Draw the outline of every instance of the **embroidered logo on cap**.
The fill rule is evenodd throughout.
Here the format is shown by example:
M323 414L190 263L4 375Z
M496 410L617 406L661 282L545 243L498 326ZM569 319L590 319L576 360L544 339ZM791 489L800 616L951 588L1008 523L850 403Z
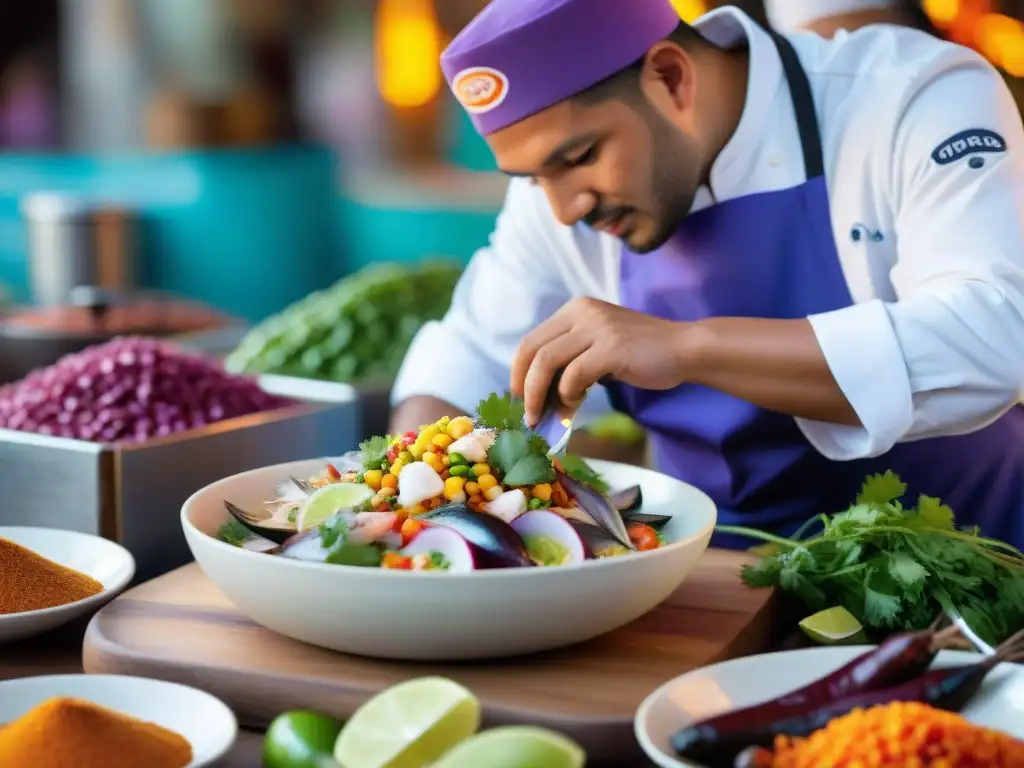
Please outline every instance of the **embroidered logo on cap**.
M509 83L507 77L500 71L484 67L477 67L462 71L453 80L453 91L456 97L468 112L479 114L488 112L500 106L507 96L509 89Z
M1007 148L1006 141L998 134L988 129L969 129L956 134L939 145L931 154L932 159L939 165L944 165L952 163L968 155L985 152L996 153L1006 152Z

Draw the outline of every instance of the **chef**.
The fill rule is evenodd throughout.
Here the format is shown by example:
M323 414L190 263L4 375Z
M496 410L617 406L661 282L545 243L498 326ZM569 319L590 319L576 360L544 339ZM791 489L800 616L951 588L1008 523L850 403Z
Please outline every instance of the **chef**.
M908 501L925 492L951 505L962 524L980 524L983 532L1024 547L1024 133L1016 106L997 72L974 52L906 28L877 24L831 41L808 33L787 38L763 29L736 8L722 7L685 26L666 0L494 0L445 50L441 64L452 89L512 181L490 242L472 258L446 318L421 329L393 389L396 433L448 414L470 413L488 392L509 390L525 399L528 422L536 423L553 380L562 406L590 411L610 402L647 428L659 470L701 488L717 502L721 523L752 525L786 535L810 517L847 508L867 474L892 469L909 484ZM750 540L717 537L717 546L750 546Z

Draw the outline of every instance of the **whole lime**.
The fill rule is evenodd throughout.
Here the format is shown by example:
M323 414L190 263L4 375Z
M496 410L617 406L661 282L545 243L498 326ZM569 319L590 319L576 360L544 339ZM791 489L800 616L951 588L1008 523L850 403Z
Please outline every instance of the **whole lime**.
M343 723L335 718L311 711L297 710L282 714L273 721L265 736L263 748L263 765L267 768L325 768L333 764L332 753Z

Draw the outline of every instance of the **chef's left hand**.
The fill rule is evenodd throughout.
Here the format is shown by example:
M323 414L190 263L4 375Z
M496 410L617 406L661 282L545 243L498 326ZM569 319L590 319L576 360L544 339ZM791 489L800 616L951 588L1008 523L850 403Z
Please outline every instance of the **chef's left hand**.
M551 383L558 371L563 371L558 388L559 398L567 410L578 409L590 387L606 376L639 388L654 390L667 390L684 383L686 366L681 353L683 332L688 325L644 314L595 299L582 298L571 301L523 339L512 365L510 387L513 395L524 398L527 422L533 427L539 421Z

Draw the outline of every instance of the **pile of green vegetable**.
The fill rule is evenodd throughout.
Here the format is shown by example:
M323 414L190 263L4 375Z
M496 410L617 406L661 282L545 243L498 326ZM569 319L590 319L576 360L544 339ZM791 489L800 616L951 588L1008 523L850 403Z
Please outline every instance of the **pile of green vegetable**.
M288 375L303 378L355 383L385 381L395 377L414 335L428 321L440 319L447 311L462 268L458 263L428 260L412 265L384 264L370 266L338 282L328 289L314 293L255 327L225 361L227 369L236 373Z
M779 587L815 611L839 604L875 633L926 628L941 611L957 611L978 635L994 647L1024 626L1024 554L1006 543L980 536L979 529L961 530L956 527L953 511L938 499L922 495L914 507L905 508L901 501L908 487L893 472L868 477L853 506L838 515L815 517L790 539L743 527L719 526L721 532L750 536L772 543L776 551L742 570L743 582L754 588ZM821 534L803 537L819 521L823 527Z

